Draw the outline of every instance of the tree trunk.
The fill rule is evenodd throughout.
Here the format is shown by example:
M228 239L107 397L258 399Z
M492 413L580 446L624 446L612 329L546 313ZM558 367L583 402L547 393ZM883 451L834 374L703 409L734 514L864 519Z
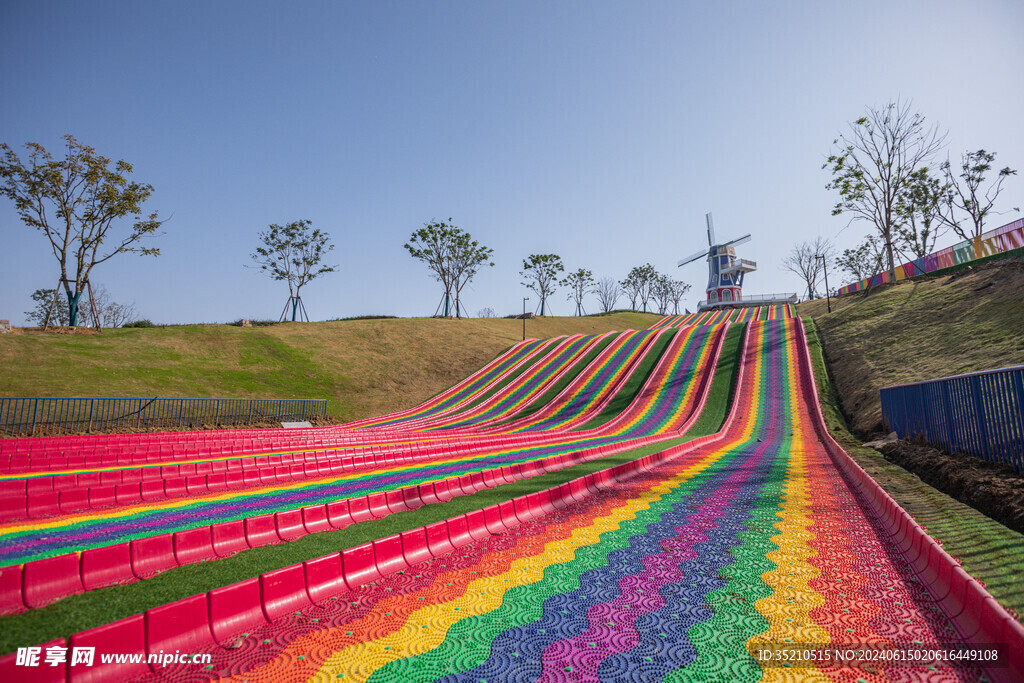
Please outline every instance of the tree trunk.
M293 297L292 302L292 317L290 321L295 322L297 318L297 312L299 301L298 297Z
M66 293L69 305L69 327L76 327L78 318L78 305L80 297L82 293L81 291L76 291L73 295L70 289L66 289Z

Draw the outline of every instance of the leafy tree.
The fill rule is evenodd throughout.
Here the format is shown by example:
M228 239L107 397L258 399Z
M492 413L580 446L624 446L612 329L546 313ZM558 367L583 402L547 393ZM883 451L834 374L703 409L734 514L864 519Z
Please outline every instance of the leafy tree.
M292 322L296 321L300 297L301 288L320 275L333 272L335 267L321 264L326 254L334 249L329 234L318 229L311 229L312 222L308 220L299 220L284 225L270 224L268 230L258 233L261 244L251 256L257 267L273 279L287 282L289 290L289 302L292 306Z
M434 221L413 232L408 243L403 245L412 257L425 263L437 281L441 283L444 289L444 317L450 316L453 293L456 299L456 313L460 314L460 303L458 299L462 289L475 275L484 264L494 266L489 260L493 251L473 240L469 234L452 224L452 217L446 221Z
M867 236L866 241L855 249L845 249L840 257L836 258L836 265L850 275L854 280L859 281L873 276L882 270L884 261L884 251L878 237L873 234Z
M57 289L37 289L31 294L31 298L36 304L35 309L24 312L27 321L35 326L41 327L45 325L49 313L50 319L50 324L61 326L68 326L70 319L67 298L62 299L57 296L54 302ZM53 305L52 315L50 311L51 305Z
M588 294L596 291L595 286L596 282L591 271L580 267L577 271L571 273L560 282L561 286L570 288L570 293L568 299L575 302L577 316L583 315L584 311L582 305L582 300Z
M651 296L657 307L660 315L666 315L670 305L673 307L674 315L678 315L679 303L691 286L680 280L675 280L665 274L656 274L656 278L652 288Z
M672 285L669 279L666 275L658 273L656 277L655 281L652 287L652 292L651 296L657 308L660 315L665 315L671 302Z
M136 318L137 313L133 304L122 304L113 300L112 296L104 285L94 287L93 296L98 320L93 315L91 307L87 306L80 311L80 322L85 326L96 328L100 327L117 328ZM34 310L25 312L25 316L31 324L41 327L47 324L47 317L49 314L49 324L57 326L68 326L70 319L67 299L59 297L56 289L37 289L30 297L37 304Z
M683 297L692 287L685 282L680 280L675 280L665 275L662 286L666 288L669 300L673 305L673 315L679 315L679 305Z
M922 167L913 173L907 186L900 196L897 205L897 212L901 220L895 227L895 247L898 252L911 258L920 258L932 252L939 236L943 234L942 226L946 221L943 211L943 197L948 193L948 186L944 186L938 178L930 175L928 167Z
M827 264L831 263L834 258L834 248L826 238L817 237L813 242L804 242L795 246L782 262L782 268L799 276L806 283L808 297L812 299L817 297L816 288L818 280Z
M65 135L66 153L64 160L55 160L40 143L25 144L29 154L25 164L6 143L1 144L0 177L4 180L0 192L12 200L21 219L28 226L43 232L60 267L60 275L68 303L68 321L70 326L78 325L79 301L93 268L118 254L131 252L153 256L159 255L159 249L141 246L143 239L156 233L161 225L156 212L143 217L141 208L154 191L151 185L129 181L133 166L125 160L116 162L97 154L95 149L81 144L72 135ZM123 219L130 223L128 234L116 240L113 229Z
M597 285L596 291L601 308L603 313L607 313L613 310L616 303L621 295L621 290L617 281L609 277L603 277Z
M494 251L480 244L467 233L456 228L453 233L452 246L449 255L448 264L455 292L456 306L456 316L461 318L461 291L485 265L493 267L494 263L489 261Z
M555 291L555 287L559 284L558 275L565 270L560 256L553 254L533 254L523 261L523 269L519 275L524 278L522 284L532 290L538 295L540 302L540 316L545 315L546 305L546 299Z
M634 310L638 300L643 308L643 312L647 313L647 305L653 293L654 288L657 282L658 274L650 263L640 266L634 267L620 284L623 290L630 299Z
M854 220L864 220L872 224L882 240L889 270L894 273L895 263L893 252L896 229L901 221L899 206L901 198L913 182L914 174L945 144L945 135L940 135L936 126L926 127L924 116L911 112L909 103L891 102L881 108L868 108L866 114L850 124L850 133L841 135L833 143L835 149L822 167L830 170L833 178L825 187L840 193L831 215L852 214Z
M1008 167L1001 169L992 183L982 192L981 188L997 154L981 149L974 152L966 152L962 154L960 176L954 176L949 159L940 166L945 175L946 183L945 203L951 212L947 222L962 239L969 239L980 236L984 231L984 223L1002 189L1003 182L1011 175L1016 175L1017 171ZM952 211L961 211L967 214L967 219L970 223L970 234L962 228L959 221L953 220Z

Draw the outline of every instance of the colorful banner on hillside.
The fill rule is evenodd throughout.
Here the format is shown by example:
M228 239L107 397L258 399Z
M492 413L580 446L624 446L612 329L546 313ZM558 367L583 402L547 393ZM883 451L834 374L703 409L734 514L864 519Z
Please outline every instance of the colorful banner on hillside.
M1005 252L1024 247L1024 218L995 229L988 231L979 236L907 263L895 267L895 281L906 279ZM887 271L837 289L839 296L863 290L867 288L890 282L890 273Z

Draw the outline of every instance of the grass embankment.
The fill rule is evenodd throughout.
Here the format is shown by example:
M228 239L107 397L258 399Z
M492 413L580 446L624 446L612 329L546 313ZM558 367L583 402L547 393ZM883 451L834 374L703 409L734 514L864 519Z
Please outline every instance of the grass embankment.
M864 437L882 429L879 391L882 387L1010 366L1024 363L1024 320L1024 262L1018 258L994 261L946 276L919 278L877 288L865 296L859 293L832 300L832 314L828 314L825 299L800 303L796 309L800 316L813 316L822 338L829 367L844 411L854 432Z
M66 598L48 607L0 618L0 654L12 652L18 647L35 645L124 618L163 604L234 583L270 571L353 547L372 540L422 526L523 495L553 487L576 478L632 460L693 438L718 431L725 420L734 391L744 324L730 326L717 366L707 402L699 420L683 437L623 453L616 454L537 477L455 498L448 502L390 515L383 519L359 523L342 530L307 535L293 542L249 550L225 559L175 568L145 581L102 589ZM635 392L639 386L627 386L622 390ZM647 365L646 376L655 364Z
M825 420L832 435L865 471L871 476L934 538L940 542L948 553L959 560L966 571L986 584L988 590L1002 605L1018 615L1024 615L1024 583L1019 579L1024 573L1024 536L1010 529L925 483L918 476L887 460L876 450L861 446L861 440L851 434L841 411L837 395L826 371L821 341L814 323L805 318L808 339Z
M337 421L350 421L409 408L467 377L521 338L523 321L503 319L391 319L343 321L244 328L225 325L200 325L147 329L104 330L102 334L74 335L27 333L0 336L0 396L110 396L232 398L326 398L329 415ZM526 321L526 335L544 339L566 334L647 328L662 316L639 313L619 313L602 316L541 318Z

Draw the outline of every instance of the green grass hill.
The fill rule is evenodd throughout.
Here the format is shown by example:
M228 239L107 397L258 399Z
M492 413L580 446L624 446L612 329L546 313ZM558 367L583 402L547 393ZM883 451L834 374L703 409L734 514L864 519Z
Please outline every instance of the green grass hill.
M522 337L522 320L505 319L410 319L345 320L341 321L245 328L225 325L196 325L153 328L104 330L101 334L61 334L26 332L0 336L0 396L92 396L236 398L327 398L329 415L337 421L349 421L410 408L470 375ZM601 316L540 318L526 321L526 336L544 338L573 333L593 333L649 327L662 316L637 313L617 313Z
M798 315L814 317L834 384L850 427L862 437L882 429L879 393L881 387L1024 364L1024 259L994 261L944 276L919 278L881 287L865 295L858 293L832 300L832 313L828 313L825 299L801 303L797 309Z

